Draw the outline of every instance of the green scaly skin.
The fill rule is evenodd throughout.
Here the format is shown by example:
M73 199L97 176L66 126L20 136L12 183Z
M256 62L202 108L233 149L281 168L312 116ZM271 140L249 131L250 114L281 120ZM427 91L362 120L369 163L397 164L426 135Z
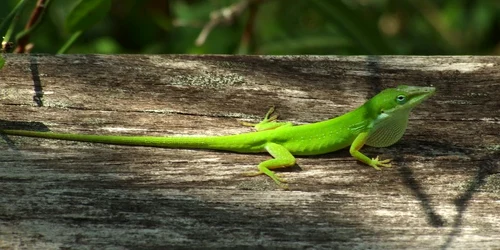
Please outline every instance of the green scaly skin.
M257 124L243 124L254 126L257 131L248 133L222 136L196 137L164 137L67 134L47 132L40 132L21 130L0 130L2 134L53 139L121 145L200 149L205 149L229 151L241 153L253 153L268 152L274 158L261 162L258 166L258 172L247 175L251 176L266 174L282 187L287 188L286 183L271 170L279 168L284 168L295 165L295 156L316 155L327 153L350 147L350 154L358 160L378 170L382 167L391 167L390 159L369 158L359 151L365 144L374 147L387 147L397 142L403 135L406 129L409 114L411 110L435 93L435 87L419 87L402 85L395 88L385 89L358 108L339 117L315 123L295 126L288 122L284 123L275 121L277 117L274 113L274 108L270 109L263 121Z

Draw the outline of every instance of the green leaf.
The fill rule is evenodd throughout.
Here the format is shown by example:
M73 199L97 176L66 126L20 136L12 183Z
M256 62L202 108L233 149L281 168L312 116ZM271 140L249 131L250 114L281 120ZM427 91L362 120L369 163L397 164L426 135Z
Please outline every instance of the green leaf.
M0 55L0 69L2 69L5 63L5 58L4 60L3 56Z
M7 27L12 25L11 22L16 16L17 15L21 12L23 7L28 1L24 0L21 0L15 7L8 15L6 18L1 18L2 21L0 25L0 39L2 35L3 36L5 31L4 31ZM4 41L8 41L10 39L10 35L6 35L6 39L4 39Z
M353 43L357 43L364 50L363 53L374 54L393 54L391 47L388 44L384 37L378 30L377 23L372 20L365 19L364 13L362 13L357 9L353 9L344 1L313 0L308 2L317 9L318 13L323 13L323 15L332 21L330 22L336 26L345 36L350 38Z
M75 7L68 16L66 20L66 27L70 33L74 33L79 31L83 31L88 29L100 21L106 16L110 9L112 4L111 0L82 0Z

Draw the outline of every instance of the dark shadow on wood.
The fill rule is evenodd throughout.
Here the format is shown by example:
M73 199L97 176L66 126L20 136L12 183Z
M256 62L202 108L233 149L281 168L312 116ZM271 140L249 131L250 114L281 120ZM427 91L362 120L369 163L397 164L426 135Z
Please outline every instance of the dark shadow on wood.
M439 151L447 153L442 155L450 155L450 152L457 155L469 155L472 159L476 153L473 149L455 146L450 143L442 143L429 141L415 140L407 140L404 142L410 145L408 148L416 155L417 151L419 156L428 157L435 157L441 155ZM412 170L404 165L402 165L398 170L403 178L405 183L413 192L422 206L426 214L429 224L435 227L440 227L444 226L445 222L441 216L436 213L430 203L429 198L422 190L420 184L415 181ZM462 218L467 206L468 202L476 191L484 182L485 178L489 175L482 165L485 164L480 164L478 172L475 177L471 182L469 188L459 197L455 200L455 204L457 207L457 214L452 226L454 229L443 248L447 248L454 237L460 233L460 229ZM404 162L402 158L405 152L395 152L396 156L395 161ZM485 160L481 160L478 162L485 162Z
M46 132L50 131L48 127L42 123L40 122L32 122L16 121L12 121L0 120L0 130L4 129L7 130L28 130L33 131Z
M33 100L39 108L43 106L43 91L40 77L38 67L38 63L37 56L30 56L30 65L29 65L32 77L34 90Z
M299 172L303 171L303 170L298 163L294 165L289 167L274 169L272 170L275 171L277 173L281 172L285 173L295 172ZM258 165L257 163L256 166Z
M463 155L472 156L477 153L474 149L470 148L453 145L453 142L443 141L445 142L439 142L428 140L405 139L397 143L404 146L400 147L403 150L403 154L411 152L412 154L425 157L447 156L452 155ZM405 151L408 150L408 152Z
M381 75L380 70L381 72L380 65L380 57L378 56L368 56L367 59L367 70L370 74L368 80L374 91L376 93L380 92L382 90L381 83Z
M2 133L1 129L11 129L24 130L41 131L45 132L49 131L48 127L43 124L44 123L36 122L21 122L0 120L0 135L1 139L6 142L8 148L13 150L18 151L18 149L15 144L13 140L11 140L9 136Z
M13 150L18 151L18 149L15 144L14 141L11 140L7 135L0 133L0 136L3 141L5 141L9 149Z
M410 188L410 189L419 201L427 218L429 224L434 227L441 227L444 225L444 221L442 217L438 214L437 214L432 206L429 198L427 194L423 192L420 184L415 180L414 175L412 170L403 163L400 167L397 168L400 174L404 181L403 182L406 186ZM399 157L394 160L401 162L404 161Z
M453 229L449 235L446 241L440 249L448 249L455 238L459 236L462 230L463 217L471 199L472 199L474 194L477 193L481 186L485 184L486 179L489 175L496 174L498 171L495 164L500 158L500 152L498 152L493 154L487 155L483 157L478 160L477 170L476 174L468 184L468 186L466 190L453 201L456 207L457 213L454 219L452 226Z
M407 149L409 151L414 155L425 157L435 157L442 154L438 152L447 152L441 155L449 155L450 153L464 155L473 155L474 150L461 147L454 146L450 143L443 143L420 140L403 140L400 144L405 144L408 146L400 146L401 150L393 152L395 162L400 162L401 166L397 168L400 174L403 179L403 183L409 188L420 202L422 208L426 215L429 224L434 227L441 227L445 225L444 219L438 214L432 206L429 197L422 189L420 184L415 179L412 169L406 166L403 158Z

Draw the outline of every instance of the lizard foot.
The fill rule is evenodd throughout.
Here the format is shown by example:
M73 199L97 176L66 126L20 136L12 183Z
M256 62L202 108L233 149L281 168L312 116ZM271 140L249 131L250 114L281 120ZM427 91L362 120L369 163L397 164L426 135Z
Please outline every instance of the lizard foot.
M284 125L288 125L288 123L279 123L275 121L278 119L278 114L275 114L275 108L273 105L266 114L264 118L261 122L258 123L240 122L241 125L253 127L258 131L273 129L280 127Z
M372 157L370 166L371 166L377 170L380 170L379 166L380 167L385 167L389 168L393 166L389 163L393 160L392 159L388 159L382 160L379 159L379 156L375 157L377 158L373 158Z

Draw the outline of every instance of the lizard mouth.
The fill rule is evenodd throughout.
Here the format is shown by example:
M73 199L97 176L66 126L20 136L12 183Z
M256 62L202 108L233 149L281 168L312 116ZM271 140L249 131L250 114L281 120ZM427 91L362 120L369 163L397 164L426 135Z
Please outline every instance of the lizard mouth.
M410 106L413 107L414 107L421 103L435 94L436 87L419 87L412 91L410 89L410 97L411 95L410 102Z

